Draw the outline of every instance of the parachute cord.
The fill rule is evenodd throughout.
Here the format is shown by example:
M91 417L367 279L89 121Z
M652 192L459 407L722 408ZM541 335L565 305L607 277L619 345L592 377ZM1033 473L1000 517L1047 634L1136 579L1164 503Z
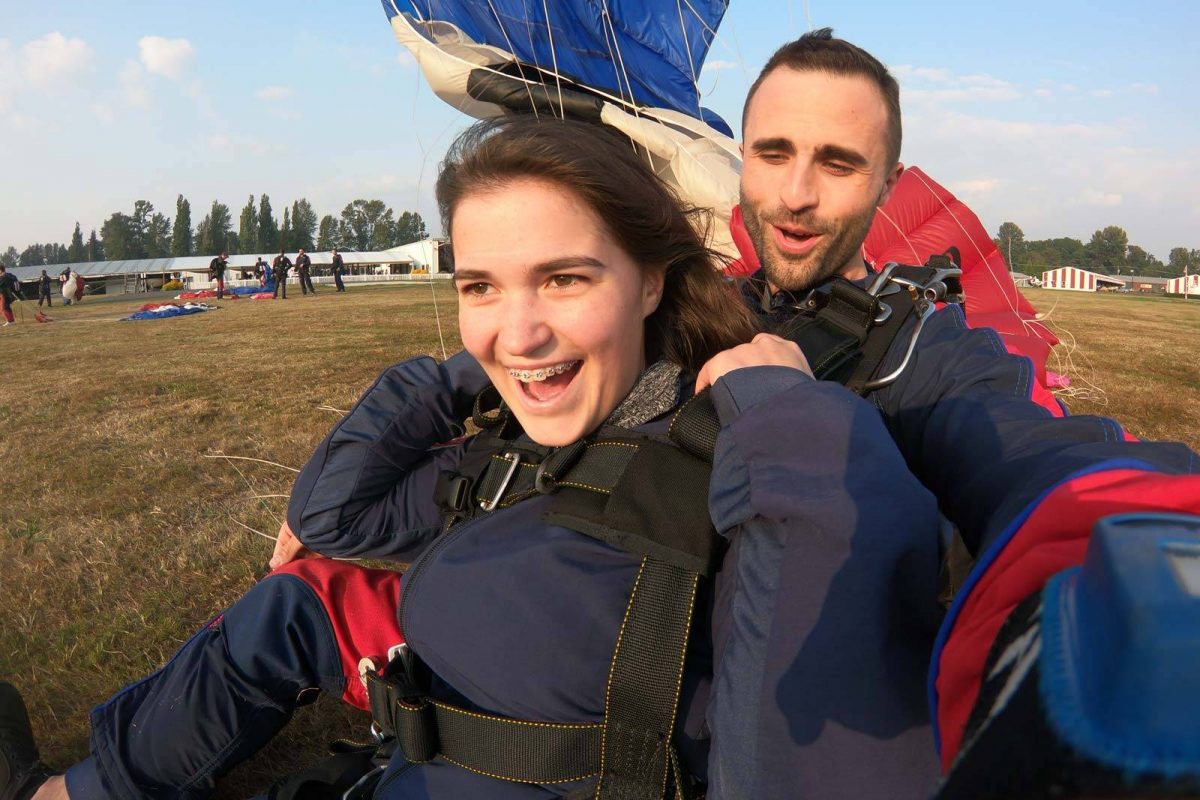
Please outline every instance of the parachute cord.
M444 340L439 308L432 274L427 275L427 281L430 287L435 312L435 316L442 356L443 360L448 359Z
M975 250L981 261L986 264L986 259L979 246L970 235L959 219L948 205L933 189L919 172L911 173L918 178L926 188L938 201L956 224ZM1014 300L997 278L990 270L986 270L989 277L1000 291L1014 316L1021 322L1022 327L1032 335L1040 338L1039 333L1036 326L1021 317ZM1006 269L1012 270L1010 266L1004 261ZM1017 290L1014 284L1011 289L1015 294ZM1048 333L1048 328L1041 326Z
M560 117L565 119L565 109L562 96L561 81L557 65L556 50L554 42L550 14L547 5L546 0L542 0L543 10L546 20L546 24L552 59L553 71L555 78L560 106Z
M700 23L704 30L710 34L713 42L719 41L723 46L732 51L748 83L752 83L752 77L740 48L736 34L731 37L733 42L732 46L726 41L726 37L718 35L717 31L709 25L693 6L690 0L683 0L684 3Z
M692 83L696 90L697 100L697 117L703 120L703 110L700 103L700 93L697 74L685 22L684 20L682 6L680 0L676 0L677 11L682 35L687 53L689 67Z
M494 15L510 51L513 55L516 66L526 89L535 118L540 119L530 86L531 81L526 76L520 59L516 57L516 51L508 34L502 19L495 7L492 0L488 0L488 5ZM561 93L560 91L560 107L561 105Z
M629 108L635 118L641 120L642 116L634 95L624 63L618 38L609 13L607 0L602 0L602 16L605 23L605 37L610 57L614 64L614 70L619 65L620 72L617 76L618 89L620 88L621 78L624 77L625 85L629 92ZM652 155L648 149L642 148L649 168L652 172L656 172ZM636 145L631 138L631 144L637 152ZM610 32L612 37L611 43L609 37ZM624 97L622 92L622 101Z

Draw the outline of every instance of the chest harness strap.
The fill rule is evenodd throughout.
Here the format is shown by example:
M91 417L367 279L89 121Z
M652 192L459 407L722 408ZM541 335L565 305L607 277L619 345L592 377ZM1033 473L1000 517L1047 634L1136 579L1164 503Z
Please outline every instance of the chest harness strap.
M805 354L816 378L841 382L857 394L866 394L895 382L907 366L925 322L937 308L938 303L963 301L957 250L934 256L923 266L911 266L887 263L866 289L842 278L835 278L812 290L799 301L782 292L765 311L769 322L774 321L780 335L797 343ZM884 359L910 319L915 317L903 361L886 375L877 377Z
M672 745L688 641L701 577L712 576L719 545L706 508L712 448L704 449L703 431L715 431L715 413L703 394L676 412L667 438L638 435L619 429L603 429L590 439L557 449L515 444L500 416L491 418L455 472L443 474L438 491L451 527L486 511L507 507L535 494L554 495L544 519L642 556L615 647L606 684L604 722L570 724L511 719L455 707L428 696L429 677L414 654L402 648L381 673L365 672L372 713L382 735L395 738L410 762L428 761L438 756L472 771L510 781L549 784L595 779L595 785L577 796L619 800L685 799L691 796L692 782L681 768Z

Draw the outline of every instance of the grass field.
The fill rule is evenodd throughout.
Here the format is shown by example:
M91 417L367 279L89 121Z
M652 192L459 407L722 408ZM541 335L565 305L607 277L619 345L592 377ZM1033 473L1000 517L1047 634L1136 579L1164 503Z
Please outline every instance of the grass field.
M191 632L244 592L264 571L272 543L241 526L272 535L282 518L293 473L265 463L219 459L218 454L259 458L298 468L324 433L384 366L415 354L441 355L430 285L354 288L281 302L227 301L219 311L163 321L116 322L148 299L92 298L73 308L54 307L54 324L35 325L28 302L21 323L0 331L0 492L0 676L18 683L28 700L45 759L60 767L86 753L88 708L164 662ZM1072 412L1114 415L1139 437L1181 440L1200 449L1200 362L1193 349L1200 331L1200 302L1031 290L1028 296L1060 332L1075 339L1068 375L1091 394L1072 400ZM302 711L281 738L222 784L221 797L244 797L264 789L272 777L308 762L334 737L365 732L363 716L326 699ZM435 291L450 353L457 349L452 288L441 283Z

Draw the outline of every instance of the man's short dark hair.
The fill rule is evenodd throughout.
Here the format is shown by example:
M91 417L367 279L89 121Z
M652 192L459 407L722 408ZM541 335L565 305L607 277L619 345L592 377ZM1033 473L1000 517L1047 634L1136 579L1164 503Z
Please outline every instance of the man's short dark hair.
M901 115L898 83L881 62L861 48L847 41L834 37L831 28L826 27L806 33L798 39L782 46L772 55L749 90L743 110L743 130L752 98L765 78L776 69L787 68L799 71L818 71L845 77L858 76L865 78L876 85L884 99L888 110L888 154L890 162L894 164L899 160L902 137Z

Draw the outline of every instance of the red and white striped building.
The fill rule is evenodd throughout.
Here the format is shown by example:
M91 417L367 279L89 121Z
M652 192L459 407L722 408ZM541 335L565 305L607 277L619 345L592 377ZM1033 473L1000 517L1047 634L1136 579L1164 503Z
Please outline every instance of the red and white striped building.
M1185 277L1174 278L1167 281L1166 293L1182 295L1184 294L1193 295L1200 295L1200 274L1192 274Z
M1095 292L1102 288L1117 289L1125 287L1125 281L1114 277L1070 266L1053 269L1042 274L1042 288L1050 289Z

